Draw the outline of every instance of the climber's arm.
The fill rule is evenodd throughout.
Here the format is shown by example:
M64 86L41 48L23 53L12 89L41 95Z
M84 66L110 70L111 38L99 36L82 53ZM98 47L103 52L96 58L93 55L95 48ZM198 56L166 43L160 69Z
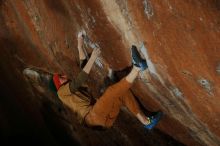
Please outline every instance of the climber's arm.
M69 85L70 85L70 88L71 92L75 92L88 78L88 76L94 63L96 59L99 55L100 53L100 49L94 49L90 58L87 63L83 69L79 74L76 79L76 80L71 81Z
M87 63L83 69L84 72L88 74L89 74L90 71L96 59L99 55L101 53L100 49L94 49L90 58Z

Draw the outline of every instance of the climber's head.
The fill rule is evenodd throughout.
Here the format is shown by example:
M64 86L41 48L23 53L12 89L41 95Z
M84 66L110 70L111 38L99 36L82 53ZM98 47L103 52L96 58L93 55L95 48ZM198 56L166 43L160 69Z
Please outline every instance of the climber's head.
M66 75L54 74L53 79L54 84L57 90L65 83L69 80L68 79Z

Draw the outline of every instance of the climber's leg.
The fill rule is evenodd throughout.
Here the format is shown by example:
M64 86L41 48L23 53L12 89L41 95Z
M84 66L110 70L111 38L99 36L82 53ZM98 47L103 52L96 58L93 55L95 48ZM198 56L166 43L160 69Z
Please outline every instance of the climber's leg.
M88 114L85 119L88 125L95 126L111 127L117 116L120 110L122 103L120 99L129 89L132 85L133 82L137 76L141 68L133 67L132 71L124 78L122 80L115 84L109 87L108 88L96 103Z
M129 89L123 96L122 98L123 104L123 105L127 107L130 112L135 116L139 113L141 113L140 107L139 106L135 98Z

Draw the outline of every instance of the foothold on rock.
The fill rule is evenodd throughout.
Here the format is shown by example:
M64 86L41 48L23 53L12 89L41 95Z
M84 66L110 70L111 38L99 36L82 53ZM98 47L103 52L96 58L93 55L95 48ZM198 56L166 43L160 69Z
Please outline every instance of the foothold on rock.
M183 97L183 93L176 87L173 87L172 91L176 97L178 97L182 98Z
M98 57L95 62L96 64L97 65L98 65L100 69L103 69L104 68L103 63L103 62L102 58Z
M211 82L204 78L200 78L199 77L198 82L202 88L203 87L211 96L213 93L212 94L213 86L211 83Z
M148 18L149 19L154 15L152 6L149 0L144 0L143 3L144 7L144 11Z

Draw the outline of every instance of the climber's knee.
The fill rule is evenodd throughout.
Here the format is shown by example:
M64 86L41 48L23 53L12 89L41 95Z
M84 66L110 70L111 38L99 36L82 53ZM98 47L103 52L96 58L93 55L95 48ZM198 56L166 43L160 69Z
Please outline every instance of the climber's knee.
M85 118L86 125L90 127L103 127L101 128L106 129L112 127L113 123L114 120L108 119L107 119L104 117L95 115L94 113L89 113Z

